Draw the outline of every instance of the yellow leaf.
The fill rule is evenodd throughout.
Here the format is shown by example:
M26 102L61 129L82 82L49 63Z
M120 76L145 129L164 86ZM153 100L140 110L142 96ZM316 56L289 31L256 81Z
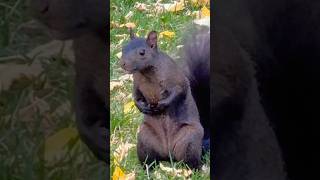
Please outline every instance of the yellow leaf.
M210 16L210 10L204 6L203 6L200 11L201 15L201 18L208 17Z
M191 0L192 5L199 6L210 5L210 0Z
M118 27L122 28L123 27L130 28L134 29L136 26L134 23L130 22L129 23L123 24L122 24Z
M167 6L167 9L165 5L165 8L166 10L170 12L175 12L183 10L185 7L184 8L184 3L182 2L176 2L173 4L169 4L171 5Z
M124 111L123 109L124 114L126 114L133 110L135 106L135 105L134 101L131 101L127 103L124 105Z
M163 37L170 38L170 39L174 37L175 35L175 33L170 31L162 31L164 32L160 32L160 37Z
M49 161L62 157L66 152L65 147L68 143L71 140L77 137L78 135L78 133L76 129L74 128L64 128L46 139L45 144L45 160Z
M112 179L115 180L125 180L125 175L121 168L117 166L116 167L113 173Z

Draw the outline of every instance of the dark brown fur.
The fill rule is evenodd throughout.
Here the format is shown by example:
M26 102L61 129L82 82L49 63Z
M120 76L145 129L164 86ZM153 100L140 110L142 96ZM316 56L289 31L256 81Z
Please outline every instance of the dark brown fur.
M48 26L53 38L62 40L71 39L73 40L75 59L75 69L76 73L75 82L75 98L76 120L79 133L81 138L98 158L109 164L109 133L108 120L109 116L108 93L105 92L109 89L107 79L108 75L108 71L106 58L108 57L108 51L105 40L107 37L106 29L108 2L99 0L30 0L29 7L33 15L44 24Z
M133 73L134 83L134 98L139 109L142 109L146 107L139 107L139 101L144 101L144 105L152 109L164 105L159 113L150 115L152 114L145 113L144 120L140 127L138 135L138 143L137 147L138 155L140 161L149 164L155 160L170 160L170 155L174 160L186 162L191 168L199 168L201 157L201 147L203 135L203 129L200 123L197 107L191 94L189 82L187 78L177 65L170 57L156 49L156 38L153 43L148 42L152 33L150 33L147 40L139 39L135 42L130 42L127 46L122 59L122 67L127 70ZM137 50L141 53L141 47L146 53L142 56L134 52ZM135 65L143 61L143 64Z

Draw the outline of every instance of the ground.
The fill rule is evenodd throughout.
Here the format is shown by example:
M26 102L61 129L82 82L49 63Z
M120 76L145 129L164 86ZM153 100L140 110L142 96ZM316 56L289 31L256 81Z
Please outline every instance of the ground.
M159 45L161 50L167 53L174 58L179 56L178 50L181 48L183 35L186 29L190 28L190 24L193 19L197 18L197 11L201 11L203 18L207 12L203 5L198 5L187 2L181 9L179 2L174 10L165 5L164 12L161 12L161 5L156 5L156 1L144 1L143 4L139 4L140 1L123 1L111 0L111 6L110 19L111 23L110 28L110 89L111 127L110 134L111 162L110 171L114 179L118 177L124 177L129 179L133 177L137 179L210 179L210 158L208 153L204 158L204 165L200 171L194 172L188 169L186 165L180 162L163 162L157 165L154 171L144 170L138 160L136 152L137 134L139 125L142 121L143 115L136 109L132 100L132 80L131 76L124 74L119 65L119 57L121 57L121 48L129 39L129 35L127 27L134 27L135 33L139 36L145 37L149 31L155 30L160 34ZM160 1L164 3L172 4L174 1ZM197 1L202 3L203 1Z
M0 179L67 179L104 179L106 173L104 163L98 161L86 146L80 140L76 130L74 113L72 109L73 85L73 64L72 45L70 41L63 42L50 39L47 33L40 24L33 20L26 9L25 0L8 0L0 2L0 118Z

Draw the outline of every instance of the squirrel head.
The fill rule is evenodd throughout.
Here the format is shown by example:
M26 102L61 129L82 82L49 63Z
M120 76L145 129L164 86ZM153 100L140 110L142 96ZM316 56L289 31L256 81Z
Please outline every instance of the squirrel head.
M146 39L144 38L140 38L136 37L132 31L132 29L130 29L130 39L131 39L128 44L123 47L122 52L122 56L120 62L121 67L129 73L133 73L144 70L153 66L155 63L156 58L154 57L158 55L157 42L157 32L155 31L150 31Z

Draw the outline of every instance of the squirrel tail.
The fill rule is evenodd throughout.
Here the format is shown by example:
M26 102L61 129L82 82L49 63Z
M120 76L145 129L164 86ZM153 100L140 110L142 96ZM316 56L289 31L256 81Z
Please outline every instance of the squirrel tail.
M209 126L210 118L210 60L210 31L206 29L204 30L198 30L190 34L191 36L184 42L183 57L184 69L190 82L191 91L199 112L200 117L200 121L204 129L203 148L204 151L210 150L210 130Z

